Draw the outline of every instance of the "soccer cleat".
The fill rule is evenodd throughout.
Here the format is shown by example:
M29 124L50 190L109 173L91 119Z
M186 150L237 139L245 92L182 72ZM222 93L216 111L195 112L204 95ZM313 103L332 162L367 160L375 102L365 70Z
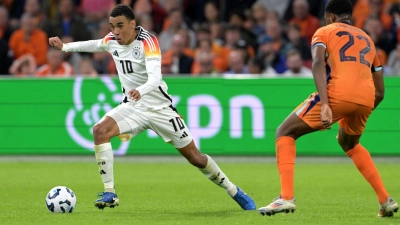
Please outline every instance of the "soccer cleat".
M380 205L380 208L378 212L378 218L385 217L391 217L398 211L399 207L397 202L395 201L389 196L386 201L385 203Z
M295 202L295 200L294 196L291 200L285 200L280 196L276 198L275 197L274 201L267 206L259 208L258 211L260 214L264 216L265 215L270 216L276 214L274 213L279 213L283 212L287 213L292 212L292 214L295 210L296 208Z
M119 200L116 194L111 192L101 192L97 194L99 195L97 196L102 197L94 202L95 206L96 207L100 209L104 209L106 207L114 208L114 207L119 205Z
M249 196L238 187L236 185L237 191L236 195L232 197L240 206L243 210L255 210L256 208L256 206L252 198Z

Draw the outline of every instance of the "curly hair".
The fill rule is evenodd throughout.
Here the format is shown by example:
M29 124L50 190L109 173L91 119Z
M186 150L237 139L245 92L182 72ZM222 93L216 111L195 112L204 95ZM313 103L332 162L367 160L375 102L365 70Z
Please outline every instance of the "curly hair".
M134 20L135 18L135 16L133 10L129 6L122 4L117 4L112 10L110 14L111 17L125 16L127 19Z
M330 0L326 6L325 9L325 11L336 15L352 15L352 11L353 7L350 1L348 0Z

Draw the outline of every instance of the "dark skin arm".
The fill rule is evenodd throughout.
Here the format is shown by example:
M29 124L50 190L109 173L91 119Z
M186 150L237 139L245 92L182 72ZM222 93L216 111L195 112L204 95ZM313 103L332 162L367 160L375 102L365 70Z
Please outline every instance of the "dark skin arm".
M332 119L332 112L329 106L326 77L325 58L325 51L326 49L322 46L317 46L312 49L312 57L313 61L312 66L312 71L314 79L315 84L319 95L322 106L321 113L321 121L325 129L329 129L331 127Z
M383 73L381 69L380 71L374 72L373 73L373 78L375 89L375 96L374 109L376 109L376 108L384 98L384 93L385 91L384 86Z

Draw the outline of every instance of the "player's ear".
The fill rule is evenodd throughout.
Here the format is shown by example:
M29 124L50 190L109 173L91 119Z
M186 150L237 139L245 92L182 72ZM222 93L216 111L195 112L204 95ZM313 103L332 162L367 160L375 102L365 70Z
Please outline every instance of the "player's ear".
M135 20L131 20L130 25L131 23L131 27L133 30L136 26L136 21Z

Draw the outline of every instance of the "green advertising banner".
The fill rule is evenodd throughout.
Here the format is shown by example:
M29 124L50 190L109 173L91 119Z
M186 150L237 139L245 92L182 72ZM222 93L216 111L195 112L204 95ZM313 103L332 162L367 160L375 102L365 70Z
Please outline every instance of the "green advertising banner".
M189 127L196 143L203 153L226 155L275 155L275 130L288 114L315 90L313 79L233 79L211 78L171 78L165 77L175 105ZM78 78L72 79L0 79L1 96L0 101L0 154L93 154L92 126L108 111L120 103L122 98L120 84L117 78L104 77L98 78ZM397 140L400 140L400 79L386 78L386 98L369 119L365 133L360 141L373 155L396 155L400 153ZM146 131L128 142L121 142L117 137L111 141L116 155L135 154L178 154L176 150L151 131ZM336 140L337 124L332 129L318 132L302 137L297 142L297 155L344 155Z

